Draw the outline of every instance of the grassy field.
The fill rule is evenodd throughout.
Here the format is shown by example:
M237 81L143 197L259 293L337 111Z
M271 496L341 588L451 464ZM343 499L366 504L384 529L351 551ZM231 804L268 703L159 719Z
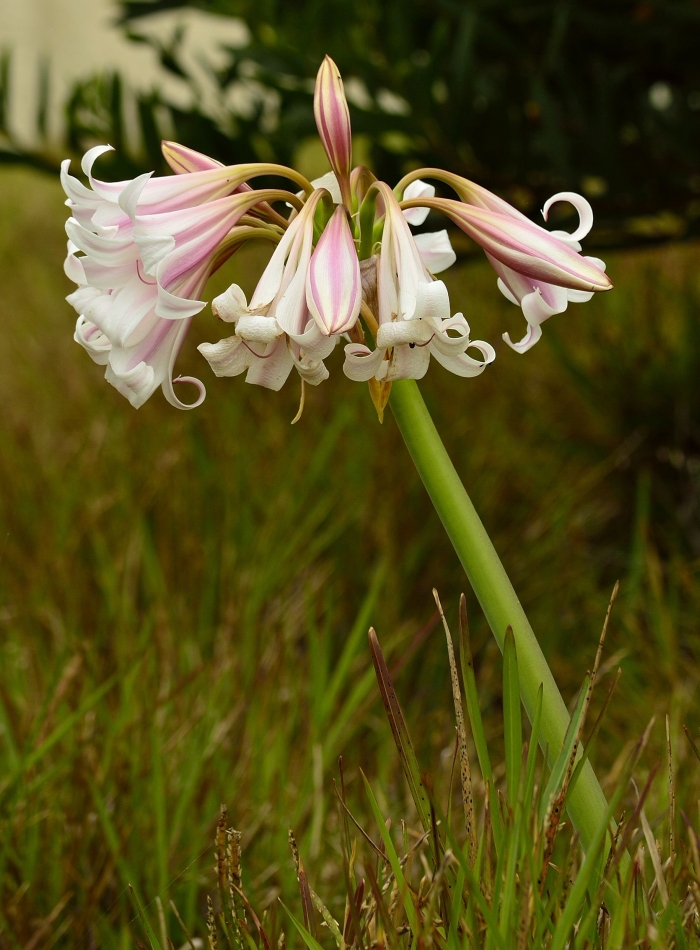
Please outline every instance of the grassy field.
M205 380L209 397L199 411L179 414L158 395L136 413L101 377L102 372L72 340L73 313L64 301L62 195L55 181L24 171L3 171L0 180L0 405L0 947L127 947L142 939L126 886L132 883L145 903L160 895L175 945L185 940L166 903L172 897L191 932L201 934L205 895L213 886L213 838L220 802L243 833L246 884L258 907L278 915L276 897L298 900L286 833L293 827L316 890L332 894L339 875L338 813L332 782L342 753L349 797L359 816L369 815L357 769L370 775L383 809L397 816L413 814L377 689L365 635L370 623L377 627L420 755L443 797L450 782L454 730L445 646L430 590L437 586L452 622L466 581L418 480L389 413L380 428L365 389L345 379L336 353L329 382L308 394L303 420L291 428L300 393L293 383L278 395L212 376L194 346L222 333L208 310L197 320L177 368ZM613 583L623 582L602 668L608 678L620 666L624 673L596 746L595 763L606 775L657 713L641 777L666 748L662 717L670 713L680 791L695 813L699 768L681 732L684 722L697 735L700 580L700 288L697 245L607 256L616 291L549 322L542 343L524 358L499 345L497 363L477 380L457 380L434 365L422 388L443 437L515 584L567 701L572 700L592 660ZM521 315L499 295L488 266L469 262L447 277L454 309L463 309L476 337L496 342L505 328L519 334ZM467 589L481 701L495 762L501 759L501 670L497 651ZM250 291L263 260L251 253L233 260L211 289L212 296L234 278ZM662 778L652 796L658 815L668 806Z

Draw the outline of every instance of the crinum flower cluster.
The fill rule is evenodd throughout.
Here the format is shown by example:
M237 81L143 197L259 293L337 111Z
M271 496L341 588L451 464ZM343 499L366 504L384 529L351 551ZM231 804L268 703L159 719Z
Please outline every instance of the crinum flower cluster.
M540 339L542 322L576 302L612 287L601 260L582 256L580 242L593 225L589 202L572 192L554 195L543 208L545 221L552 203L568 200L577 209L581 223L573 234L541 228L496 195L461 177L433 168L411 172L393 189L362 166L352 167L350 114L337 66L326 56L317 76L313 105L317 126L332 171L313 183L291 168L264 162L229 166L173 142L163 142L163 154L175 175L109 183L93 177L93 164L110 146L99 146L87 152L81 165L90 187L70 175L64 161L61 176L71 214L66 226L69 241L65 272L79 287L67 298L78 313L75 338L98 364L105 365L105 378L139 408L160 385L168 402L182 409L200 405L206 393L202 382L191 377L173 377L174 364L192 319L207 305L201 297L209 277L246 242L263 239L272 245L272 254L250 300L235 283L212 302L213 313L231 326L232 333L218 342L198 347L217 376L246 375L246 381L278 391L294 370L305 384L317 386L329 376L325 361L340 342L344 343L344 372L351 380L368 381L380 418L393 380L424 377L432 357L452 374L478 376L496 355L490 343L472 340L464 314L452 312L446 284L436 276L456 261L447 231L414 234L410 228L423 225L431 209L440 212L483 247L498 276L498 288L523 311L528 331L519 343L505 342L522 354ZM199 392L194 402L183 403L174 392L174 383L193 383ZM251 182L263 176L290 182L288 188L253 188ZM458 197L442 198L425 178L445 183Z

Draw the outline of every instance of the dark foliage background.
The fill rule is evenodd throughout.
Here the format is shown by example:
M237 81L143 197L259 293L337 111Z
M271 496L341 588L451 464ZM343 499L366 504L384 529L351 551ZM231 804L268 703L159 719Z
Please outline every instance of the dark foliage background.
M700 229L700 64L697 55L700 3L696 0L439 0L126 0L120 4L122 24L135 41L146 42L138 28L145 15L184 6L244 19L250 29L251 42L244 50L230 50L229 63L215 74L222 91L242 77L274 90L279 102L278 122L263 121L262 107L248 118L233 117L225 127L195 108L185 112L169 106L177 139L229 162L274 158L288 163L300 141L315 134L312 111L312 79L325 52L333 55L345 77L361 81L364 87L351 104L353 126L380 175L393 181L409 166L437 164L475 179L509 198L525 211L534 212L555 190L580 190L595 200L598 223L595 237L598 244L627 243L692 235ZM120 103L122 91L120 77L103 77L77 87L67 107L70 147L77 153L97 137L119 147L123 136ZM159 97L151 94L139 100L145 154L121 160L121 173L159 166ZM179 36L158 51L164 68L188 79Z

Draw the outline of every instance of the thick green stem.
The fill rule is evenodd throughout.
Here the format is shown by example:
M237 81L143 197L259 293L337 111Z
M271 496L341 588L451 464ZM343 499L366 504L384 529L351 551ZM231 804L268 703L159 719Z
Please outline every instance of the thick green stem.
M551 766L562 747L569 720L568 712L538 642L492 543L447 453L414 380L401 380L393 382L390 405L408 449L436 510L447 532L499 646L503 650L506 628L511 625L516 643L522 700L530 721L534 715L539 685L543 685L541 724L541 746L547 748ZM606 813L606 799L588 761L567 801L567 809L586 851Z

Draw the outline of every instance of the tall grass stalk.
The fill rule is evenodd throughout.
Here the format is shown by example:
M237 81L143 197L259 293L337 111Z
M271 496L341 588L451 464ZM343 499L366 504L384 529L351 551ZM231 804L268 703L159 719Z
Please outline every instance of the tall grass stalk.
M521 696L530 721L534 720L540 684L543 688L540 744L547 752L550 768L554 764L564 743L570 720L566 707L537 639L497 553L442 442L415 380L400 380L393 383L390 405L404 440L425 487L461 562L500 649L504 651L506 630L511 626L517 649ZM607 809L606 799L591 767L587 761L568 801L568 811L585 850L590 847Z

